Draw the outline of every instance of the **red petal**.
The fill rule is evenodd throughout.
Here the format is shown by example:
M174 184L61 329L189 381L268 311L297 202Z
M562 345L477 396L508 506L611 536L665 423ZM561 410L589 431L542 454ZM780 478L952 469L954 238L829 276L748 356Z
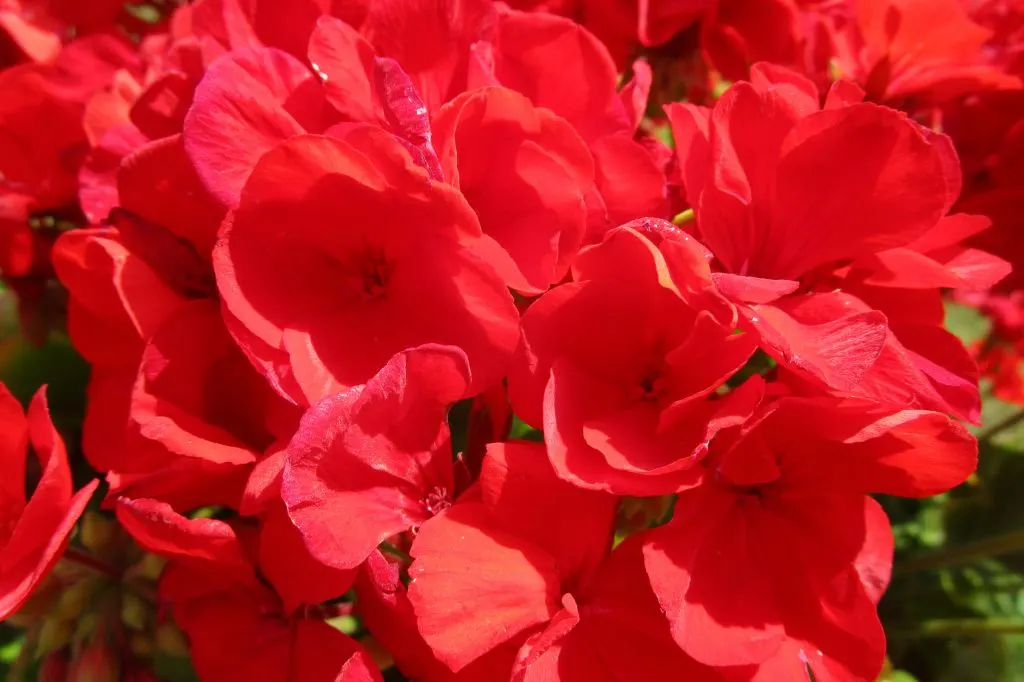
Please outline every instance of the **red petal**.
M184 135L185 148L203 182L212 195L230 209L238 204L242 188L260 157L278 143L317 127L324 128L323 111L316 108L319 85L312 73L301 63L286 53L270 48L263 48L224 55L210 67L195 93L195 100L185 120Z
M324 399L308 410L288 448L281 489L292 522L297 526L311 554L325 565L343 569L358 567L385 538L413 528L450 504L454 494L449 435L445 418L448 407L465 393L468 377L464 356L455 348L427 346L397 354L367 385ZM345 527L337 526L336 518L358 519L358 523Z
M488 448L480 480L484 503L497 518L502 528L547 550L557 561L563 581L583 579L596 567L610 548L617 498L608 494L580 489L558 478L551 466L543 445L523 442L493 443Z
M416 612L420 632L441 661L457 672L518 634L549 621L556 614L560 588L556 560L535 545L493 527L490 514L482 504L469 502L459 504L423 525L410 551L415 560L410 569L409 597Z

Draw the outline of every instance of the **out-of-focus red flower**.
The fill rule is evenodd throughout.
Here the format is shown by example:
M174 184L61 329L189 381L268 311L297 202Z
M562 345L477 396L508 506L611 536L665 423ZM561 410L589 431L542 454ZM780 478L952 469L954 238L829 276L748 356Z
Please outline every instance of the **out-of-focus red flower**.
M875 101L911 103L917 105L939 103L968 94L989 90L1020 88L1021 80L988 63L985 47L993 34L973 21L960 0L860 0L852 4L851 28L843 33L838 56L838 66L843 76L855 78Z
M746 425L722 433L713 441L708 460L696 471L696 486L679 494L671 523L646 535L644 555L651 584L672 625L673 637L688 654L709 665L760 664L755 680L798 679L810 669L815 676L851 681L876 678L883 661L886 642L874 608L888 582L893 554L892 536L884 513L867 493L884 493L923 498L960 484L976 466L977 445L964 428L944 415L822 399L784 399L769 405Z
M0 487L0 619L6 619L22 606L36 587L45 579L61 556L75 525L99 482L92 481L77 492L73 491L71 474L63 441L51 422L44 388L35 395L26 413L5 387L0 386L0 464L4 473ZM43 471L31 495L26 500L26 463L30 447Z
M455 492L450 433L446 418L448 407L465 394L470 379L465 356L456 348L423 346L396 355L364 386L358 386L315 403L307 412L288 447L281 491L291 519L313 555L324 564L341 569L357 568L386 538L417 527L452 504ZM338 518L358 519L358 523L339 527Z
M473 250L482 235L477 217L455 190L430 180L394 138L385 134L353 139L352 143L310 136L296 137L263 156L243 192L241 202L225 223L213 260L231 331L250 357L261 361L264 373L293 400L307 403L367 381L396 352L425 343L451 344L463 349L470 361L471 393L488 387L498 380L519 339L518 316L511 298L495 273ZM279 229L282 223L294 226L288 233Z
M324 621L317 611L300 606L287 612L278 596L260 580L256 565L251 560L254 529L245 525L235 528L225 522L209 519L190 520L176 514L166 505L149 500L122 500L117 507L118 519L142 547L170 560L160 582L160 598L169 603L176 622L190 639L193 664L202 678L213 682L238 679L239 674L248 679L267 681L298 680L341 682L379 682L381 675L360 645ZM331 592L339 596L350 586L353 575L335 572L329 575Z
M509 383L514 412L543 432L557 473L578 485L634 495L671 494L713 434L730 421L745 418L743 397L718 402L704 399L744 365L755 349L756 339L751 333L734 335L735 310L714 291L705 254L687 237L663 239L659 248L631 228L610 231L602 244L583 251L574 267L575 281L552 290L529 308L523 320L525 343Z
M972 20L990 31L991 35L983 51L990 62L1010 73L1019 76L1024 75L1024 7L1013 0L961 0Z
M711 672L684 656L669 638L644 578L638 543L630 542L609 554L615 498L602 493L581 490L557 478L540 444L507 443L490 445L481 478L480 500L460 501L444 513L424 523L413 544L408 593L420 632L439 660L457 673L480 659L516 652L511 679L580 681L593 680L624 681L671 669L697 680L715 679Z
M859 101L864 93L847 82L834 85L822 110L815 87L799 74L767 65L755 65L751 82L734 85L711 111L685 104L669 106L686 196L695 210L697 232L716 257L715 283L727 297L738 303L744 326L760 335L762 347L779 361L809 375L841 394L881 401L892 400L891 384L902 385L911 405L978 419L980 404L969 357L957 340L938 326L929 334L934 343L922 344L902 337L884 317L836 288L856 290L858 280L837 280L849 263L880 268L879 281L886 281L886 260L914 261L915 267L890 283L900 287L930 288L963 282L973 287L987 285L1006 272L1000 259L970 252L956 242L979 226L972 218L944 217L960 193L961 179L951 140L920 127L900 112Z
M130 16L125 10L125 4L119 0L97 0L83 3L75 0L4 0L0 5L0 44L8 41L10 50L0 47L0 68L19 61L50 62L57 58L63 45L73 37L102 32L116 32L117 20L126 21ZM145 25L138 23L133 28Z

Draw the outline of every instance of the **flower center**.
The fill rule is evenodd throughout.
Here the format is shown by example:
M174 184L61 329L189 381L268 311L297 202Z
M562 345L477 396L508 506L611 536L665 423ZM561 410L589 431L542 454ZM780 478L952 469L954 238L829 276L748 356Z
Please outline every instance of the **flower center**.
M447 488L439 486L435 486L424 498L422 503L427 511L432 515L436 515L447 509L451 506L451 500Z

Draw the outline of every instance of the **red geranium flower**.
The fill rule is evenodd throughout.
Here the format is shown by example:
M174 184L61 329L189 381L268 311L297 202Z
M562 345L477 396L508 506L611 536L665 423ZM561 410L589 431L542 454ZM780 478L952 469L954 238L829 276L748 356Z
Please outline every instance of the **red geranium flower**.
M963 427L942 414L909 410L903 411L829 399L785 399L768 404L744 426L721 432L712 443L709 456L695 472L694 488L680 492L670 524L650 532L644 550L650 582L672 625L673 637L690 656L710 665L762 664L756 680L800 679L809 667L813 674L851 682L876 678L884 656L884 636L874 608L888 582L893 543L885 514L868 492L923 497L945 491L966 479L976 466L977 444Z
M213 260L231 331L250 356L265 361L263 370L277 386L294 385L298 390L287 392L294 401L310 403L326 395L366 382L394 353L425 342L458 345L470 360L472 394L497 382L519 339L518 317L511 298L494 272L472 250L482 235L475 215L459 194L447 186L431 181L391 135L369 135L349 142L309 136L296 137L263 156L245 187L238 209L226 220Z
M367 384L321 400L308 410L287 449L281 490L290 516L312 554L325 564L339 568L357 568L384 539L414 528L451 505L456 495L449 428L445 419L449 406L465 394L470 379L465 357L458 349L440 346L424 346L397 354ZM357 519L352 525L338 526L336 518Z
M629 541L609 554L616 498L606 494L578 489L556 477L540 444L506 443L490 445L481 478L479 499L462 500L422 526L412 546L409 595L421 634L440 660L457 673L478 660L516 653L510 679L576 682L633 680L673 670L687 679L714 680L716 676L681 653L668 636L655 601L644 581L639 543Z
M723 402L704 399L747 362L755 348L756 338L749 334L734 335L735 310L715 292L708 269L707 254L687 236L664 238L659 247L633 229L621 228L608 233L603 243L582 251L574 268L575 282L557 287L532 304L523 318L525 344L509 383L514 412L535 427L543 426L549 454L558 474L579 485L626 494L651 495L672 493L718 427L735 419L743 420L746 391Z
M836 289L858 291L859 279L844 279L847 264L885 270L885 259L914 260L919 264L892 284L931 288L964 279L952 270L964 252L954 243L975 227L971 219L943 218L961 190L957 160L949 139L920 127L900 112L859 101L863 93L846 82L834 85L823 110L819 107L817 89L798 74L764 64L754 66L752 82L735 84L710 112L687 104L669 106L688 201L695 208L696 232L713 253L722 272L714 277L721 291L737 303L746 326L760 334L762 347L779 361L808 374L836 392L883 401L893 399L882 384L902 383L909 392L910 404L977 419L980 402L970 370L970 360L952 336L937 327L933 337L949 336L950 342L939 341L938 356L899 335L892 322ZM1002 275L1000 259L986 258L976 283L987 284ZM930 265L920 255L933 253ZM940 374L944 366L953 376Z

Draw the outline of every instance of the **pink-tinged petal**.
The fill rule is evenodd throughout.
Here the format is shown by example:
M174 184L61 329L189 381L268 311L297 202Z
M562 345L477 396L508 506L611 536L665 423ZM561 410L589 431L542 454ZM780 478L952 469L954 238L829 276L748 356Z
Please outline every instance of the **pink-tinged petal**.
M805 324L778 305L765 304L740 309L750 328L760 336L762 348L780 362L807 372L826 385L841 390L852 390L878 359L888 335L885 316L877 311L853 312L819 324ZM831 294L815 294L810 299L831 298ZM831 308L834 303L830 300L820 304ZM813 305L810 300L802 305Z
M322 80L326 100L347 120L358 122L375 122L381 119L380 105L372 78L374 71L376 54L372 46L353 28L346 23L332 16L322 16L318 21L309 43L309 61Z
M460 74L463 80L467 48L480 37L485 19L493 10L488 3L478 0L384 0L372 3L361 32L380 54L386 55L402 65L429 111L433 112L461 90Z
M244 584L256 584L256 577L234 530L225 522L212 519L188 519L174 512L169 505L152 500L120 498L116 508L117 516L120 523L144 549L200 571L215 572L229 582L234 581Z
M562 580L582 579L598 565L610 547L617 498L608 494L580 489L556 476L542 444L522 442L489 444L480 479L484 503L496 517L502 528L547 550L557 560Z
M757 536L760 530L746 514L733 493L706 487L687 492L677 501L675 515L681 521L658 529L648 535L644 548L644 558L652 588L671 624L673 637L687 654L708 665L727 666L761 662L775 653L785 639L781 619L782 605L776 602L771 576L764 571L758 550L763 540Z
M429 111L412 81L396 60L380 56L374 60L374 81L381 103L383 117L392 131L410 151L417 164L426 169L431 179L440 182L444 178L433 146Z
M495 528L491 515L481 503L468 502L457 505L422 526L411 549L414 561L410 569L409 597L416 613L419 630L438 658L456 672L515 636L547 622L556 614L560 593L558 570L554 558L535 545Z
M308 410L288 448L282 483L282 495L293 523L297 526L311 555L326 565L341 569L356 568L385 538L419 525L451 504L454 494L449 432L445 419L448 407L464 395L469 379L464 355L455 348L427 346L397 354L366 386L323 399ZM359 519L359 523L344 527L337 524L339 518Z
M322 97L317 79L303 64L286 53L269 47L224 55L211 66L196 90L194 102L185 120L184 135L185 148L203 182L212 195L230 209L238 204L242 188L260 157L280 142L311 129L315 132L325 127Z

